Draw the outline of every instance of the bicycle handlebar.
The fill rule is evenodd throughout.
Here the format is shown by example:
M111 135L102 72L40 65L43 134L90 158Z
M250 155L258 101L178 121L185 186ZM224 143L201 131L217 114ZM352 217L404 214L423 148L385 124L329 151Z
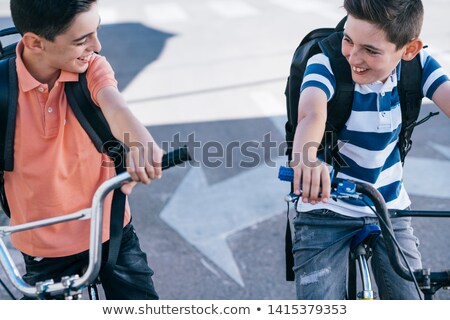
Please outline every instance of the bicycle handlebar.
M386 206L384 199L378 190L366 183L359 182L340 179L334 179L331 183L331 196L333 199L352 198L358 198L362 195L366 196L373 204L375 208L374 212L381 221L380 225L385 243L389 260L393 268L398 275L407 280L412 281L417 280L423 283L427 281L433 283L438 283L444 286L450 285L450 270L439 272L434 272L430 273L427 269L420 270L413 273L403 264L400 256L400 252L395 242L394 238L393 229L390 218L390 214ZM292 168L282 166L279 171L278 178L283 181L293 182L294 176L294 172ZM292 201L298 198L298 196L291 194L288 201ZM446 215L441 211L440 214L434 216L448 216L448 211ZM406 216L405 210L401 210L402 215L398 214L398 216Z
M14 286L23 294L27 296L34 297L43 294L57 295L68 292L77 292L95 281L101 266L103 207L104 201L107 195L113 190L120 187L124 183L132 180L128 172L124 172L102 183L98 188L93 197L91 208L84 209L77 212L64 215L57 217L26 223L21 225L0 227L0 261L8 277ZM77 275L65 277L59 282L55 283L51 279L32 286L24 282L17 269L2 239L5 236L17 232L68 221L90 219L91 219L90 228L89 263L86 272L80 277ZM182 163L191 160L187 147L185 146L168 153L163 156L161 165L163 170Z

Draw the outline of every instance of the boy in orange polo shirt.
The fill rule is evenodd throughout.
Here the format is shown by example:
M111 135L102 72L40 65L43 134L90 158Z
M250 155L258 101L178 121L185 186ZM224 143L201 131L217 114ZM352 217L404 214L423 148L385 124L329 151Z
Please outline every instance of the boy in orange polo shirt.
M101 48L97 35L100 19L96 0L11 0L11 14L16 27L23 36L17 47L16 65L19 89L14 151L15 166L13 172L5 172L5 189L11 213L11 224L14 225L77 211L90 206L93 193L101 183L115 175L115 168L100 165L109 161L108 155L99 153L71 110L64 91L65 82L78 81L79 74L87 71L86 76L89 90L93 100L101 109L109 124L113 134L117 139L125 142L124 135L129 134L127 141L132 141L127 156L127 169L134 181L121 187L124 193L129 194L137 180L147 184L152 180L160 178L162 173L160 164L163 153L144 126L132 115L118 89L113 71L105 58L96 54ZM31 284L48 279L60 280L61 276L79 273L80 268L87 264L89 241L89 221L74 221L17 233L12 236L12 242L23 254L26 267L25 281ZM146 255L140 248L138 239L130 222L130 214L128 204L125 210L123 237L116 265L111 268L101 268L100 276L107 299L158 299L152 280L153 271L148 266ZM105 203L105 218L103 229L104 252L108 252L109 227L111 200L110 195ZM138 149L135 145L141 145L144 149Z

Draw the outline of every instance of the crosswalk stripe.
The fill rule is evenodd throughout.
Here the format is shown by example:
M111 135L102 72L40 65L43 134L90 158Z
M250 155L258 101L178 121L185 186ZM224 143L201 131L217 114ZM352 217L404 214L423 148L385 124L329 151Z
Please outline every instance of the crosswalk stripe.
M301 13L314 13L330 19L338 21L345 15L345 11L337 11L338 7L334 3L330 3L325 1L303 1L281 0L270 0L271 3L278 6Z
M282 93L278 98L274 93L274 88L269 90L259 89L253 90L249 92L244 88L240 88L229 91L219 92L213 92L189 96L185 96L157 101L128 101L129 108L138 119L146 125L161 125L181 123L202 122L268 117L285 115L286 111ZM216 104L205 107L210 102L212 97L216 100ZM189 105L189 112L186 112L186 105Z
M318 1L307 1L309 2L302 1L280 0L270 0L271 3L288 9L291 9L297 12L309 12L320 11L317 9L319 5Z
M150 22L154 22L158 23L165 22L176 22L183 21L188 19L188 15L183 8L179 5L175 3L157 3L153 4L149 4L145 6L144 11L146 15Z
M219 15L226 18L238 18L256 15L260 12L254 7L250 5L245 2L236 0L218 0L216 1L211 1L207 3L210 8Z

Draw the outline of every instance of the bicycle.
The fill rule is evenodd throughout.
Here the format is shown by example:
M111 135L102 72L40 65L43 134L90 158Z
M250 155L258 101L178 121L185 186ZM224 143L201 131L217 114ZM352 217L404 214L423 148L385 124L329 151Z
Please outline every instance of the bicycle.
M353 268L356 261L359 265L362 287L362 291L356 292L356 273L350 270L348 295L349 299L356 299L373 300L376 295L372 288L371 273L367 263L371 255L371 247L381 233L383 235L389 260L396 273L404 279L415 283L420 299L422 299L420 291L423 293L425 300L432 300L435 293L442 288L450 289L450 270L432 271L429 267L416 270L412 270L395 238L391 222L391 217L450 217L450 211L387 210L385 201L377 189L366 183L340 179L333 179L331 186L331 199L353 199L364 201L372 210L379 220L381 226L371 225L366 226L352 238L350 259L353 263L348 264ZM293 168L281 166L279 171L278 178L283 181L292 182L294 177ZM287 203L294 203L295 207L300 197L291 193L284 198Z
M102 183L93 196L92 202L92 206L73 213L66 214L58 217L44 219L13 226L0 226L0 262L8 277L13 286L17 288L24 296L42 299L50 299L62 297L66 299L81 299L83 289L88 288L89 298L94 300L98 299L98 294L96 288L98 274L101 266L103 206L106 196L113 190L118 188L124 183L132 181L128 172L124 172ZM51 279L38 283L34 286L28 284L24 281L17 268L2 238L13 233L60 223L76 220L82 220L91 218L90 227L89 261L87 266L81 276L77 274L62 277L61 281L57 282ZM164 155L162 161L162 169L164 170L176 165L180 164L191 159L186 146ZM1 283L11 296L12 294L3 283Z

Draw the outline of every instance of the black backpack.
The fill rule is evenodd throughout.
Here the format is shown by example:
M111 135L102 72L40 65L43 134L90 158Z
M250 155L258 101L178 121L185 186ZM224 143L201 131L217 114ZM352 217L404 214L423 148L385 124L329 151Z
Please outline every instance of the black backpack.
M12 171L14 167L14 141L18 92L18 85L15 59L17 42L4 47L0 40L0 167L0 203L5 214L10 218L10 212L4 188L4 171ZM106 120L100 108L93 102L87 85L86 74L79 74L79 82L65 82L65 92L71 109L99 152L108 154L114 161L117 174L125 171L125 146L114 137ZM113 194L112 214L111 225L111 238L109 262L115 262L121 238L126 196L117 188ZM8 36L17 34L15 27L0 30L0 37Z
M336 174L344 163L339 155L337 145L337 134L344 126L351 113L354 91L354 84L352 80L350 67L341 52L341 45L346 16L333 28L321 28L313 30L305 36L295 51L292 61L285 91L287 112L287 121L285 125L285 129L287 148L286 154L289 161L292 160L292 148L298 116L298 105L301 86L308 59L314 55L323 52L328 56L333 73L336 78L336 87L335 94L327 106L327 119L325 133L318 151L326 162L333 166ZM402 164L412 145L411 135L415 126L422 123L438 113L431 113L422 120L417 121L420 111L421 103L423 98L421 81L422 77L422 68L418 55L412 61L401 61L401 74L398 86L402 116L402 127L398 141ZM291 234L288 220L286 236L286 277L288 281L294 279Z

